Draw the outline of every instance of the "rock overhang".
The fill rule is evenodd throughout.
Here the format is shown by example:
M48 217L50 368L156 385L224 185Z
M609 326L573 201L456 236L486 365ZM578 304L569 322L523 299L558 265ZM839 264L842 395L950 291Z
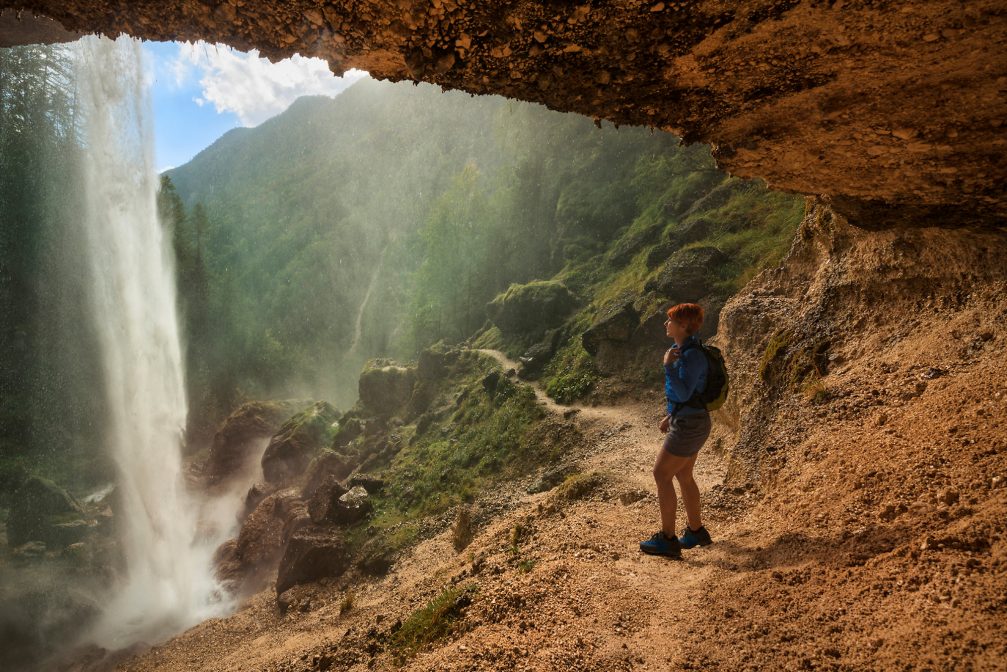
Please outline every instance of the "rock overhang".
M825 196L855 223L873 228L913 224L1004 226L1007 221L1007 198L1004 191L1007 108L1007 7L997 0L923 2L758 0L617 1L301 0L274 4L260 0L170 0L137 4L113 0L44 0L29 2L0 1L0 8L22 11L20 24L9 11L0 25L0 42L11 44L20 31L37 30L36 14L56 21L42 25L47 41L78 33L128 34L150 40L205 40L258 51L273 60L297 53L325 58L336 73L356 67L382 79L424 81L477 94L499 94L622 124L644 125L675 132L687 142L709 142L721 167L738 176L764 178L773 188Z

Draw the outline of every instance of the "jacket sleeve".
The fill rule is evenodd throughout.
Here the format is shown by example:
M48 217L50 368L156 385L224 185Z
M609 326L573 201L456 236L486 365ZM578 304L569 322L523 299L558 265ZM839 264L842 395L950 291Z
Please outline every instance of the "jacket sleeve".
M666 396L668 400L683 403L689 400L695 391L702 373L707 366L706 359L702 352L696 348L690 348L683 355L679 365L665 365Z

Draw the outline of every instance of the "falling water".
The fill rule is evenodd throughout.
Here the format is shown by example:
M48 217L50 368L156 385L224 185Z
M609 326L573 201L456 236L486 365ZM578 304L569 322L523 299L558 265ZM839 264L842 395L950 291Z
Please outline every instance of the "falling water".
M175 283L168 237L157 217L156 194L158 179L153 167L149 104L142 79L141 50L137 40L82 39L78 86L85 154L83 170L88 198L81 222L86 240L84 254L89 258L93 315L101 341L109 409L107 440L118 470L117 494L120 504L116 524L126 565L90 639L110 650L161 639L227 609L212 571L212 552L230 530L205 524L205 505L188 492L183 480L180 447L187 411L183 380L183 362L176 311Z

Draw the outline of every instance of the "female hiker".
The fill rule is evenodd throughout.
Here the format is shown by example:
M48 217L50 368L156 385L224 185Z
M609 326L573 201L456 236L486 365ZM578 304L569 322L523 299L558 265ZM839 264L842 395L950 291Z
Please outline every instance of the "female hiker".
M665 386L668 413L658 426L666 436L653 470L657 488L662 528L649 539L640 543L641 552L680 559L682 549L711 544L711 539L701 520L699 489L693 477L693 468L699 451L709 436L711 429L710 415L703 404L694 402L694 396L705 390L709 369L708 361L695 335L703 324L703 308L695 303L677 304L668 310L665 324L666 334L675 344L664 354ZM676 536L676 518L677 498L673 483L677 478L687 514L687 523L680 538Z

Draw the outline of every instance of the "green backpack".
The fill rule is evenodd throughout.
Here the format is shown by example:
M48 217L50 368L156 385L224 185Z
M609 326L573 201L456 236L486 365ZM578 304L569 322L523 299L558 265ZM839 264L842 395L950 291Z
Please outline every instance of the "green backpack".
M718 347L706 345L701 342L697 342L688 345L686 349L697 347L703 352L707 360L708 366L707 384L704 392L696 392L684 405L700 408L704 408L709 411L713 411L722 407L726 400L729 389L729 378L725 362L722 354Z

